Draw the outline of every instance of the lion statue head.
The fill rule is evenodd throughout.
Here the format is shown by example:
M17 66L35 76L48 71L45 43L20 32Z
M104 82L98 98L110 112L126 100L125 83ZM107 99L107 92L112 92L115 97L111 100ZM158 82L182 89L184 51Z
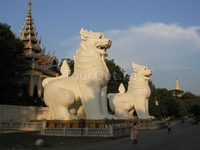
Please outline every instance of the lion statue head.
M82 29L81 28L80 33L82 40L80 47L81 47L85 50L93 50L97 52L99 54L106 57L108 55L107 52L107 48L108 50L111 46L112 42L112 40L105 38L104 34L99 32L95 32L89 31Z
M148 69L148 67L147 66L143 66L136 64L134 62L132 63L132 67L134 71L134 73L135 75L131 76L132 80L138 80L135 78L139 76L141 79L148 80L150 79L150 75L151 76L153 71ZM136 75L137 73L137 76L134 76Z

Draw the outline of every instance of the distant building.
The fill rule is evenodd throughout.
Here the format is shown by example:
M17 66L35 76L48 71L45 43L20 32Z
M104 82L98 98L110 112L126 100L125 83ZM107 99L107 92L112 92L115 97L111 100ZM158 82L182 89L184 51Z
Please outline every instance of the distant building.
M180 90L180 88L178 82L178 78L176 78L176 83L175 90Z
M28 85L26 93L28 93L27 99L28 97L29 101L29 102L26 103L29 105L37 105L37 100L42 98L43 94L43 90L42 83L43 79L47 77L55 77L60 75L59 70L58 64L59 62L57 58L55 53L54 52L52 57L49 52L45 56L45 48L40 48L41 41L42 40L37 38L38 33L36 32L33 19L31 13L31 4L32 4L29 0L28 5L28 13L23 26L22 27L22 31L20 31L20 39L25 45L24 49L24 53L25 57L29 60L30 70L28 70L25 74L25 82L29 84Z
M176 84L175 89L173 93L174 96L178 97L182 97L182 93L178 83L178 78L176 78Z

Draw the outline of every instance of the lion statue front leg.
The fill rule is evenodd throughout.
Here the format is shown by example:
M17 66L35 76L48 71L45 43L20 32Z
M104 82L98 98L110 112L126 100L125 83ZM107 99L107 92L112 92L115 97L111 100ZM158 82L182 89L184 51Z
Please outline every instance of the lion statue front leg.
M120 119L134 119L134 117L130 115L128 114L130 114L129 111L131 107L129 103L125 102L122 102L121 105L121 106L117 107L115 109L116 116ZM122 105L124 106L122 107L121 107ZM133 112L132 110L131 112Z
M149 114L149 99L146 99L146 111L147 117L148 115L150 119L155 119L155 117L150 115Z
M136 98L138 99L134 99L135 109L137 113L139 119L154 119L154 117L149 115L148 104L148 99L147 99L143 96L141 97Z
M74 93L72 91L65 89L59 88L51 90L53 88L51 88L47 86L46 89L48 92L45 91L44 93L45 99L47 99L49 100L45 102L46 104L50 109L52 113L52 118L50 119L65 120L78 119L75 117L74 119L74 116L69 113L68 107L74 103ZM51 91L48 91L49 90Z
M107 97L107 86L104 86L101 90L101 110L103 114L104 116L105 114L106 119L116 119L116 116L109 114L108 112Z
M105 119L106 116L102 113L101 106L101 90L99 84L97 84L94 82L93 82L88 85L79 85L80 90L82 94L81 97L81 101L83 105L87 119L95 119L93 120L100 119Z

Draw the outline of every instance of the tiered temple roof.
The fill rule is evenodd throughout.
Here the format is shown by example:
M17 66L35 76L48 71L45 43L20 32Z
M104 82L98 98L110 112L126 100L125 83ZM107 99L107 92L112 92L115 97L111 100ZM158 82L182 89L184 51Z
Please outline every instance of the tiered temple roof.
M49 51L47 55L45 55L45 47L43 48L40 47L41 41L42 40L37 38L38 33L35 30L35 28L33 18L31 14L31 3L29 0L28 5L28 13L23 26L22 25L22 29L24 30L20 31L21 36L20 39L25 44L24 51L26 58L31 60L31 67L32 69L45 70L50 70L54 71L58 70L58 63L59 63L55 53L51 56Z

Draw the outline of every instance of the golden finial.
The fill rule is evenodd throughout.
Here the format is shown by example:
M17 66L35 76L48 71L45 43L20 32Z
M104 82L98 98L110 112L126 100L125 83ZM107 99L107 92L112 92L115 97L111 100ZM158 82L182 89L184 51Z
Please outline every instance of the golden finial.
M180 89L178 82L178 78L176 78L176 85L175 89L177 90L181 90Z
M31 15L31 4L32 4L30 0L28 3L28 15Z

